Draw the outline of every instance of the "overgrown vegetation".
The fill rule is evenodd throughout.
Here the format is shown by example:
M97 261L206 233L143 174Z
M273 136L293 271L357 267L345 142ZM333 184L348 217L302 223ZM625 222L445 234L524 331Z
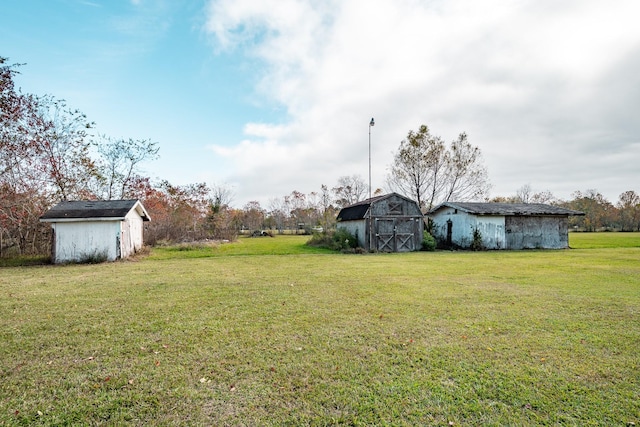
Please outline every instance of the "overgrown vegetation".
M339 229L318 233L314 233L307 243L306 245L329 249L333 251L350 252L354 252L358 246L357 238L344 228L337 228Z
M108 255L106 250L102 251L94 250L93 252L87 253L83 255L73 263L84 264L97 264L105 262L108 260Z
M427 231L424 231L423 236L423 238L421 248L424 251L433 251L435 250L437 246L437 242L435 238Z
M594 235L570 234L571 251L425 252L348 257L305 246L305 236L277 236L272 239L241 239L234 243L185 251L161 248L138 262L15 268L5 268L0 275L0 392L0 425L448 425L631 425L640 423L640 368L636 352L640 336L640 292L640 234L605 233ZM613 240L598 244L598 237L624 239L623 247L611 248Z

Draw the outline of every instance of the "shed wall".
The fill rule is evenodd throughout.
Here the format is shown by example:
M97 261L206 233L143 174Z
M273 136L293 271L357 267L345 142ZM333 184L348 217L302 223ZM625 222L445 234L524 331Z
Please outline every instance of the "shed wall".
M88 221L84 222L59 222L51 224L54 231L55 240L54 259L54 263L73 262L81 261L88 258L105 256L107 260L112 261L118 258L119 254L120 221Z
M363 219L359 220L346 221L338 222L336 228L340 229L344 229L356 237L358 242L358 246L363 247L368 247L368 236L367 234L368 230L367 225L368 219Z
M469 248L473 240L473 231L477 228L482 236L482 241L484 246L489 249L503 249L506 247L505 230L505 216L478 216L448 207L443 209L430 217L434 223L434 237L441 242L447 242L448 227L448 221L451 221L451 244L464 248Z
M142 218L137 214L135 210L128 213L122 225L121 250L121 257L125 258L133 254L141 249L143 245L143 226L144 222Z
M506 226L507 245L509 249L561 249L568 248L568 217L548 216L514 216L506 218L505 226Z

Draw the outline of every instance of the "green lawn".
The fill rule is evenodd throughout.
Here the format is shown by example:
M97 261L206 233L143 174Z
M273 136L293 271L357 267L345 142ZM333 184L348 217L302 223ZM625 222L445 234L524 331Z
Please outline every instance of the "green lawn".
M227 245L155 249L150 256L134 261L88 265L12 267L0 269L0 425L450 425L640 425L640 233L578 233L570 235L571 251L430 252L403 254L338 255L304 246L305 236L246 239Z

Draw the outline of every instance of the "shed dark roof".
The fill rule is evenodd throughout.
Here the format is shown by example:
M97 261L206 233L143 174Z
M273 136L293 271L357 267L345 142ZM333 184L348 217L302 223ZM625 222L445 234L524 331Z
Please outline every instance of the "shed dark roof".
M83 220L95 218L114 218L112 219L124 218L132 209L136 208L138 212L145 222L150 220L148 213L137 199L132 200L87 201L64 201L57 204L43 215L39 218L47 222L53 222L53 220Z
M567 209L552 205L533 203L529 204L519 203L470 203L446 202L437 206L427 213L432 214L445 207L447 207L478 215L524 216L545 216L584 215L583 212Z
M384 195L373 197L342 208L338 215L337 220L340 221L346 221L364 219L369 208L373 204L377 202L395 196L414 203L416 202L395 192Z

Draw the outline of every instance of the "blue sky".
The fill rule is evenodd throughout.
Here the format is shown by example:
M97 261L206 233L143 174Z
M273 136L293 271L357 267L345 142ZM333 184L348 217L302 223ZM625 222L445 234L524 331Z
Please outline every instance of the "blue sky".
M640 3L635 0L602 1L598 0L484 0L376 0L217 0L203 1L147 0L4 0L0 8L0 54L14 63L25 63L17 82L24 92L55 95L97 122L96 131L117 138L151 139L160 143L160 159L144 166L146 174L178 184L204 182L232 186L236 207L255 199L267 207L269 200L297 191L306 193L333 186L342 175L368 175L368 123L372 116L377 120L372 132L372 186L382 187L395 150L408 131L425 124L448 142L464 131L471 142L481 148L493 187L492 195L512 195L524 185L568 199L574 190L598 189L614 203L623 191L640 189L640 28L635 21L640 14Z

